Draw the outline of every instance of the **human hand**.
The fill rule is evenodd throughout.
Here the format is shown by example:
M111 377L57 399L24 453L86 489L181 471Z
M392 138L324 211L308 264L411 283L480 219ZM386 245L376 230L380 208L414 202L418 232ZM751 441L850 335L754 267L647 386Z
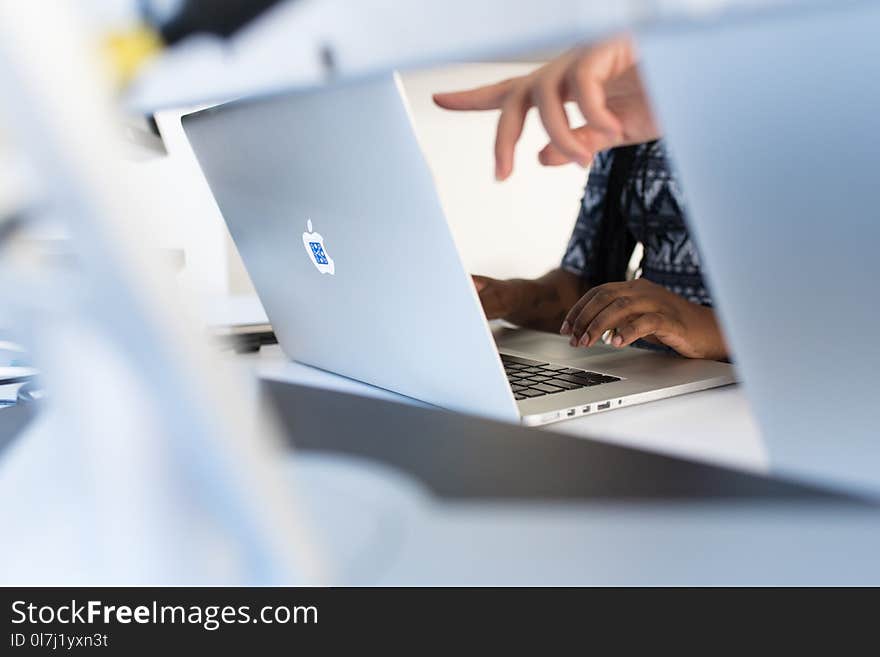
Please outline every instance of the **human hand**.
M551 142L538 154L541 164L552 166L573 162L587 166L597 152L616 146L647 142L661 137L637 67L638 57L631 37L620 36L589 46L573 49L527 75L466 91L434 94L434 102L443 108L460 111L500 109L495 146L495 177L504 181L512 172L515 147L522 133L526 115L531 107L536 107ZM576 101L588 124L575 129L571 128L564 106L567 101Z
M515 280L501 280L473 274L472 279L476 288L487 319L491 320L511 317L519 309L520 287Z
M592 288L571 308L560 330L561 335L571 335L571 345L588 347L597 343L606 331L614 330L611 346L624 347L641 338L668 346L683 356L720 360L728 358L728 351L713 310L688 301L659 285L643 279L605 284Z

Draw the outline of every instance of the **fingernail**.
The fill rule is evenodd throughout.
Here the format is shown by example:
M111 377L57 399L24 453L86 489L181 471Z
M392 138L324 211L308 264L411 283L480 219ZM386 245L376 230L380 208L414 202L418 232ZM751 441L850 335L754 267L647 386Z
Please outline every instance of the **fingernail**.
M613 339L612 340L612 345L616 347L620 347L622 345L623 341L623 340L619 335L615 335Z
M571 347L575 347L577 346L578 342L577 336L573 335L570 340L569 343Z
M571 333L571 329L570 325L568 321L564 321L560 329L560 333L563 335L567 335Z
M586 347L589 344L590 340L590 336L588 332L584 332L584 333L581 338L580 343L581 345Z

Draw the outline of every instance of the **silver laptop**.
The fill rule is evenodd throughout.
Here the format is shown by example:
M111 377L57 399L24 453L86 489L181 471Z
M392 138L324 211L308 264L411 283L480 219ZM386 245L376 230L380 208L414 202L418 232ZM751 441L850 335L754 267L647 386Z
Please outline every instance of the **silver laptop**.
M416 137L398 78L390 75L343 85L224 105L183 117L183 126L285 353L294 360L454 410L533 425L539 425L732 383L735 377L730 364L689 359L632 348L572 348L563 336L526 330L505 331L495 339L484 316L476 292L456 248L427 165Z

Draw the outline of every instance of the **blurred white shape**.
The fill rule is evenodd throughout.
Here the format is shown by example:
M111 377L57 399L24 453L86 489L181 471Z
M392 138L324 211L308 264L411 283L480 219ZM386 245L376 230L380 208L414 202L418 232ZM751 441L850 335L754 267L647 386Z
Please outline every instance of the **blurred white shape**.
M201 36L188 39L161 57L131 88L126 100L129 107L144 110L184 105L245 95L269 93L291 87L320 83L331 73L346 76L446 61L516 53L549 46L556 47L624 26L642 6L637 2L605 2L601 0L545 0L541 2L501 0L449 0L445 2L423 1L365 0L355 3L344 0L296 0L279 4L227 40Z
M44 202L61 211L81 261L80 276L54 276L9 258L2 260L4 318L30 341L51 393L52 411L40 423L46 443L20 441L15 447L29 468L10 458L0 459L0 497L13 502L0 506L0 523L15 540L0 545L4 575L21 583L43 582L47 572L62 573L52 583L289 583L321 580L321 567L296 514L283 461L285 450L273 425L247 406L254 394L217 365L168 279L150 258L152 215L156 210L150 192L115 174L124 156L112 95L72 3L0 3L0 82L6 92L0 107L4 127L16 131L17 145L39 173ZM46 501L38 514L29 506L31 498ZM50 563L32 558L48 550L55 558Z
M826 3L833 0L610 0L443 0L358 0L291 0L275 6L227 40L197 35L175 46L145 71L127 93L128 107L144 111L248 95L272 93L284 89L323 82L333 75L348 77L376 72L487 58L498 62L515 55L562 48L635 26L646 27L663 21L698 19L732 13L764 11Z

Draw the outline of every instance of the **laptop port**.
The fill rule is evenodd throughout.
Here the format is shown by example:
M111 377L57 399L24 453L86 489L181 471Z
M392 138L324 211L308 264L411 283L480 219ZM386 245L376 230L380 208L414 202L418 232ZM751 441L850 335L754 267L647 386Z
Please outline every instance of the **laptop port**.
M567 416L570 417L574 416L576 413L576 409L571 409L567 411Z
M584 407L583 406L582 412L585 413L589 413L591 409L591 407L592 406L588 405Z
M597 407L597 410L605 410L611 407L611 401L610 401L599 404Z

